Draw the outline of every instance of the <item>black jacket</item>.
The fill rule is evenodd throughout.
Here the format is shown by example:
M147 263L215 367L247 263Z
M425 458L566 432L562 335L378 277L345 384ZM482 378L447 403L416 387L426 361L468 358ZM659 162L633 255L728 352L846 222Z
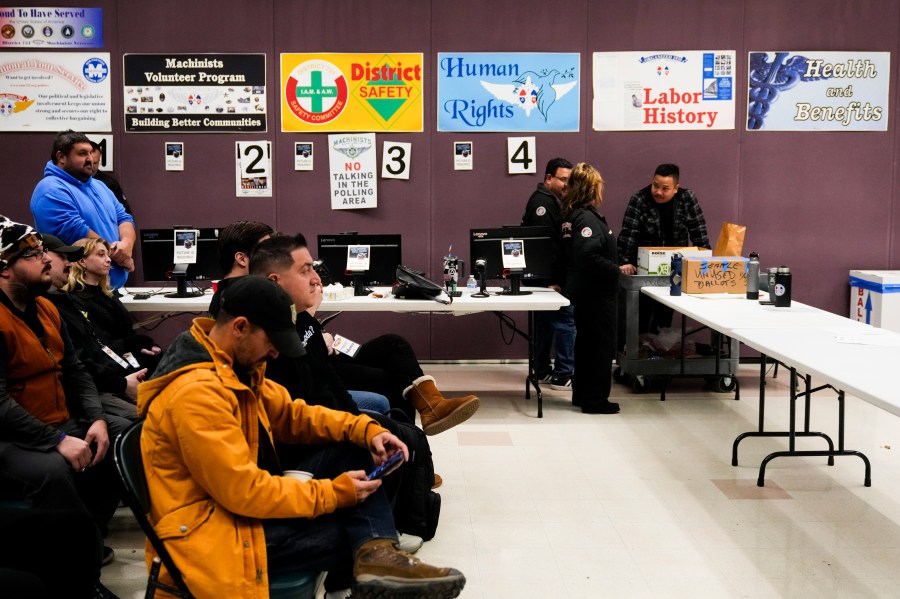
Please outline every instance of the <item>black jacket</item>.
M568 265L567 295L575 301L580 298L613 296L617 293L619 272L616 240L604 217L591 206L574 210L565 220L563 226L563 242Z

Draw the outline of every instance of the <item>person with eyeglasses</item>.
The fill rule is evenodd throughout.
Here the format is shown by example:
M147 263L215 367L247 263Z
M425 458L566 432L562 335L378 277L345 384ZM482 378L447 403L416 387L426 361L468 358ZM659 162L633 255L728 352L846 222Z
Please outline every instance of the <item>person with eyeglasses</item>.
M41 235L31 227L0 216L0 493L4 498L30 501L34 507L53 510L76 510L90 516L95 526L93 544L96 549L93 596L114 597L98 582L101 560L112 559L112 549L102 548L102 536L120 500L120 487L110 450L111 439L128 428L129 421L105 413L92 378L77 358L65 325L53 304L43 295L51 286L51 263ZM55 545L69 543L75 551L78 544L65 538L49 538L45 541ZM85 596L79 592L70 596Z
M576 332L573 309L570 305L555 311L539 311L534 314L535 327L534 336L536 375L539 381L550 383L552 389L570 390L574 373L574 348ZM548 226L552 231L556 242L555 273L549 287L562 293L565 286L565 262L561 251L562 233L561 228L562 220L561 209L562 201L573 165L564 158L556 157L547 163L543 180L529 198L522 219L522 226ZM555 350L555 362L551 368L551 347Z

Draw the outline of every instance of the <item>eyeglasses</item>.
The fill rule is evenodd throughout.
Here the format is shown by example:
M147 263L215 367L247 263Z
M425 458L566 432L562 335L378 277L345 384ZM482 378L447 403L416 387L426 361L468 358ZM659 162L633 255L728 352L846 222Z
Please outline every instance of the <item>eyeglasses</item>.
M38 257L42 258L50 251L46 248L39 248L41 249L27 251L20 254L17 258L20 260L27 260Z
M568 177L558 177L554 175L551 175L551 178L554 178L558 180L565 185L568 183Z

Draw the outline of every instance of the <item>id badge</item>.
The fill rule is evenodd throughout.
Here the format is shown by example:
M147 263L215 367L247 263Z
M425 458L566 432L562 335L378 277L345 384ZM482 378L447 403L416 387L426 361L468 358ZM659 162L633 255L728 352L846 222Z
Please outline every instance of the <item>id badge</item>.
M128 363L134 368L140 368L140 364L136 359L131 352L123 353L123 356Z
M101 344L101 348L103 352L107 355L123 368L128 369L129 367L129 362L127 362L121 357L108 347L108 346ZM126 354L127 356L131 354ZM133 360L133 356L131 359Z

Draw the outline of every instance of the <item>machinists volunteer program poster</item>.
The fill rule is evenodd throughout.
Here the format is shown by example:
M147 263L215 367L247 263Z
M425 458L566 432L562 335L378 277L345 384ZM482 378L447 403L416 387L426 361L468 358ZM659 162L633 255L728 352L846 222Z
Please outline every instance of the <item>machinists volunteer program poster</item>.
M735 51L728 50L709 51L617 52L597 52L593 54L593 129L600 131L694 130L735 129L735 99L734 95Z
M419 132L423 131L423 101L424 79L423 54L417 53L340 54L336 53L282 53L281 58L281 130L287 132L360 132L364 131Z

